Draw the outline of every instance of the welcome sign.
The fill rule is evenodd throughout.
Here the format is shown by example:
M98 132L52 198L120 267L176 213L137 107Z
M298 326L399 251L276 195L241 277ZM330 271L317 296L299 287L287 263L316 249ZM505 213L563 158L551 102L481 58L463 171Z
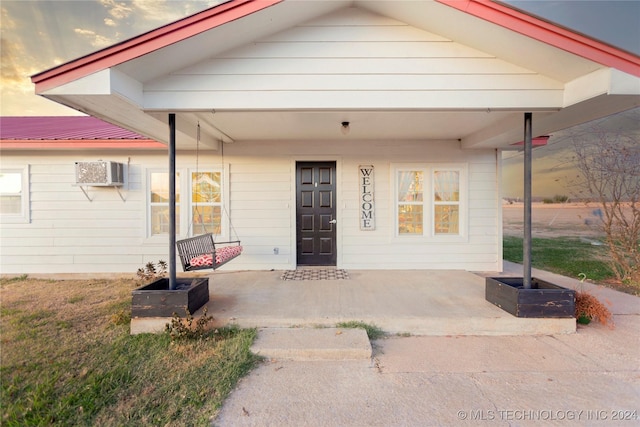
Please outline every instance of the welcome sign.
M361 165L358 167L359 171L358 176L359 180L360 206L360 230L375 230L374 189L374 169L373 165Z

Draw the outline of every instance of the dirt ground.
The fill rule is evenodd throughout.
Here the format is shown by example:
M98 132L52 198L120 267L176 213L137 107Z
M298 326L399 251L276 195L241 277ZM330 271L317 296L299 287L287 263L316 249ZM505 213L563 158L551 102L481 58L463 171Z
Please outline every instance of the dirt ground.
M579 237L593 241L600 241L602 234L598 226L601 210L597 204L571 203L553 204L533 203L532 208L532 237L558 237L562 236ZM503 204L503 225L504 235L522 237L524 226L524 207L522 203Z

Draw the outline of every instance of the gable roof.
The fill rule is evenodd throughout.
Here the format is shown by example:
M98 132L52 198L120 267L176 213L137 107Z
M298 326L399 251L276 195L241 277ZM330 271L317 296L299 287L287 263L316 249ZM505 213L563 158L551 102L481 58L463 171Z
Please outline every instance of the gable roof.
M0 149L88 149L108 148L147 149L165 149L165 145L141 135L95 118L86 116L37 116L35 117L0 117Z
M175 22L45 71L35 74L31 81L36 84L36 91L40 92L75 79L134 59L183 40L272 6L286 0L231 0ZM599 41L574 32L507 6L486 0L434 0L441 3L487 21L607 66L613 67L636 76L640 76L640 58L632 54Z
M31 77L38 94L161 141L167 141L167 112L178 112L179 143L194 146L194 124L201 123L205 138L212 147L219 140L250 139L322 139L343 137L326 129L346 119L355 124L350 138L447 139L460 140L463 147L504 147L521 139L521 112L534 111L534 132L543 134L640 105L640 57L489 0L398 0L356 1L232 0L205 11ZM402 40L406 45L429 38L429 53L419 43L409 56L393 52L392 41L386 43L388 58L395 62L383 71L376 67L376 55L359 35L340 46L350 46L333 59L329 50L336 45L331 38L332 28L352 29L386 19L395 29L413 28L418 38ZM434 61L448 62L442 70L457 70L451 59L432 53L445 47L448 55L464 52L502 64L490 72L440 71L432 72ZM372 40L379 46L385 45L384 23L368 27L380 35ZM274 74L263 73L258 59L270 59L277 70ZM311 66L306 53L317 54L322 43L322 54L312 58L323 66ZM361 58L366 60L367 67L345 67ZM418 61L425 52L432 56L428 66ZM331 66L324 80L312 75ZM415 55L414 68L404 68L410 55ZM500 74L509 67L511 76L506 81ZM417 70L420 78L406 79ZM306 61L306 71L299 73L300 65ZM230 71L218 71L233 62ZM356 72L367 79L352 79ZM238 75L239 63L247 64ZM308 36L319 36L306 44ZM353 61L347 55L358 52Z

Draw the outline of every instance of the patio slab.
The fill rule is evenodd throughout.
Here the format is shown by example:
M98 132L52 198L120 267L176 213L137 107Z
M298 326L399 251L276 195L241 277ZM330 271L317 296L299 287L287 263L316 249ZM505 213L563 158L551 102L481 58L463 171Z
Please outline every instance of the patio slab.
M206 307L218 326L233 324L243 327L269 328L314 327L333 327L339 322L354 320L374 324L390 334L402 334L436 336L457 335L552 335L574 333L576 329L575 319L545 319L517 318L487 302L484 296L486 279L471 272L444 270L348 270L349 280L281 280L283 271L266 271L216 272L210 276L210 300ZM132 319L131 333L161 331L169 320L161 318Z

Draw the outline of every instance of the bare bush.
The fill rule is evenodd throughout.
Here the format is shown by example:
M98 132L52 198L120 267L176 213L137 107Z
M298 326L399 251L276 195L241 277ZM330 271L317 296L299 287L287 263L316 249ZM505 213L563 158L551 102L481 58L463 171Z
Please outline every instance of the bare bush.
M598 214L609 252L609 264L617 278L624 283L640 286L640 142L638 138L638 123L640 123L640 108L624 113L623 119L630 119L635 125L620 127L613 127L602 120L596 121L581 127L579 131L568 132L573 148L573 161L580 174L571 183L580 199L598 202L602 209Z

